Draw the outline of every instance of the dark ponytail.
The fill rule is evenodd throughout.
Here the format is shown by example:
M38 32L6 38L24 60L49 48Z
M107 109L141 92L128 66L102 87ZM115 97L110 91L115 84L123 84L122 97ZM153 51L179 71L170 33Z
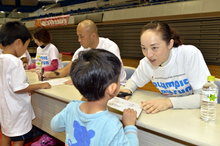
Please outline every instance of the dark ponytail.
M172 38L174 40L174 44L173 47L177 47L183 44L183 40L179 35L177 31L175 29L171 28L171 31L170 29Z

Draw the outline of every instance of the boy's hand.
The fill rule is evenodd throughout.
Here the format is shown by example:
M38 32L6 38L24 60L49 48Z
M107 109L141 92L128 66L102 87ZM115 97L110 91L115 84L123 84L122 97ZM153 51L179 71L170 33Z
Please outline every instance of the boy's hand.
M137 112L135 111L133 110L135 109L133 109L127 108L129 109L124 109L123 114L122 121L125 127L126 126L131 125L135 125L137 116Z
M131 91L128 89L120 89L119 92L123 92L131 94ZM130 97L131 96L126 96L125 98L127 101Z
M51 85L47 82L43 83L41 83L41 89L50 89L51 87Z

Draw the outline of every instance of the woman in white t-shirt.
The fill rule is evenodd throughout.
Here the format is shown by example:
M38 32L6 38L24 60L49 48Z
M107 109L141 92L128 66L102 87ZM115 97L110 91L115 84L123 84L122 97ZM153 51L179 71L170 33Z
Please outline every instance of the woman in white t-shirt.
M38 55L39 55L42 61L42 68L44 68L44 71L53 71L59 69L63 67L62 61L59 58L59 52L55 45L51 44L51 40L52 40L51 36L47 29L43 27L38 27L33 33L33 37L35 42L38 46L36 53L36 58L35 58L36 60ZM28 69L30 69L33 71L35 71L36 66L35 63L29 66Z
M167 23L159 21L155 21L145 25L142 29L140 39L142 51L145 57L141 60L139 65L135 72L132 76L127 82L124 89L120 91L131 93L133 93L138 87L142 87L149 82L152 81L153 83L166 98L164 99L159 99L144 101L141 102L141 105L146 112L147 113L151 113L153 114L165 110L169 108L200 108L200 97L199 92L204 84L205 84L210 73L202 55L199 49L194 46L190 45L183 45L183 41L180 37L177 32L169 27ZM126 99L130 98L127 95Z

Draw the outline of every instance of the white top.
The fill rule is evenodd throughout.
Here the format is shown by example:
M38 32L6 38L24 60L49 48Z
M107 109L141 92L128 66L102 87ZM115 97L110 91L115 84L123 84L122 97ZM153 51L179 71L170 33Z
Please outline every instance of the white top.
M55 45L54 45L50 43L51 44L46 45L43 49L39 46L37 49L37 51L35 59L37 59L38 54L39 55L42 57L40 57L42 61L42 67L50 66L51 65L51 61L54 59L57 59L58 61L58 69L63 68L63 66L62 62L59 58L59 52Z
M35 117L31 104L31 98L30 93L17 94L13 92L18 91L27 88L29 85L27 81L27 77L24 69L22 61L18 58L12 55L8 54L1 54L0 57L0 89L1 93L0 96L0 117L1 129L3 134L10 137L15 136L17 136L25 134L31 130L32 128L32 121Z
M199 93L192 95L196 91L200 90L207 81L207 77L210 73L202 55L199 49L191 45L182 45L178 47L171 49L170 57L163 67L153 67L149 61L146 57L141 60L139 65L134 74L132 76L130 81L126 84L125 88L131 89L132 92L137 89L130 86L135 84L137 87L142 87L149 82L152 81L154 85L158 88L163 95L170 97L172 103L174 108L196 108L200 107L200 97ZM175 98L183 96L185 97L179 98ZM128 83L132 81L135 83Z
M31 59L31 57L28 51L26 49L26 51L20 58L19 56L20 59L24 57L26 57L28 62L28 65L31 65L32 64Z
M98 49L103 49L108 51L114 54L118 57L121 62L122 67L121 70L120 78L120 82L123 86L125 84L127 80L126 79L126 73L124 69L122 60L121 59L119 47L118 48L117 44L107 38L105 38L99 37L99 43L97 47L95 48ZM85 48L82 46L78 49L77 49L72 58L72 62L73 61L78 58L78 53L81 51L86 51L87 49L87 51L91 49L92 48Z
M0 48L0 55L3 51L4 50Z

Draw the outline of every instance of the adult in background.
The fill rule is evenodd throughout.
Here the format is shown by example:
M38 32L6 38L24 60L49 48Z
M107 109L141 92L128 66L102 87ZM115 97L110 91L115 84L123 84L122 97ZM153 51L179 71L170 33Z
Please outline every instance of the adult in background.
M46 28L44 27L39 27L35 29L33 33L33 38L35 42L38 46L36 53L36 58L35 58L36 60L39 55L42 61L42 68L44 68L44 71L53 71L59 69L63 67L62 61L59 58L59 51L56 47L56 46L51 43L52 38L50 34ZM36 67L36 62L35 62L27 67L33 71L35 71Z
M92 49L103 49L113 53L114 54L118 57L122 65L122 67L120 75L120 82L123 86L126 82L126 75L121 58L120 53L119 46L118 48L117 44L107 38L99 37L97 27L93 21L89 20L84 20L78 24L76 31L77 31L78 40L81 46L74 54L72 58L72 60L68 65L61 69L57 70L53 72L46 72L43 74L44 80L49 78L53 78L62 77L69 75L72 63L72 61L73 61L78 58L78 53L81 51L86 51ZM72 84L72 81L70 80L64 83L65 84Z
M164 99L158 99L146 101L142 101L141 105L147 113L155 113L171 108L177 109L178 108L200 108L200 97L199 90L200 92L202 87L207 81L207 77L210 73L202 55L199 49L194 46L190 45L183 45L183 41L176 31L170 28L168 24L164 22L159 21L155 21L145 25L142 29L140 39L142 51L145 57L141 60L139 65L135 72L126 84L124 89L122 91L130 93L135 91L138 87L142 87L149 82L152 81L153 83L166 98ZM125 98L128 99L129 95Z

